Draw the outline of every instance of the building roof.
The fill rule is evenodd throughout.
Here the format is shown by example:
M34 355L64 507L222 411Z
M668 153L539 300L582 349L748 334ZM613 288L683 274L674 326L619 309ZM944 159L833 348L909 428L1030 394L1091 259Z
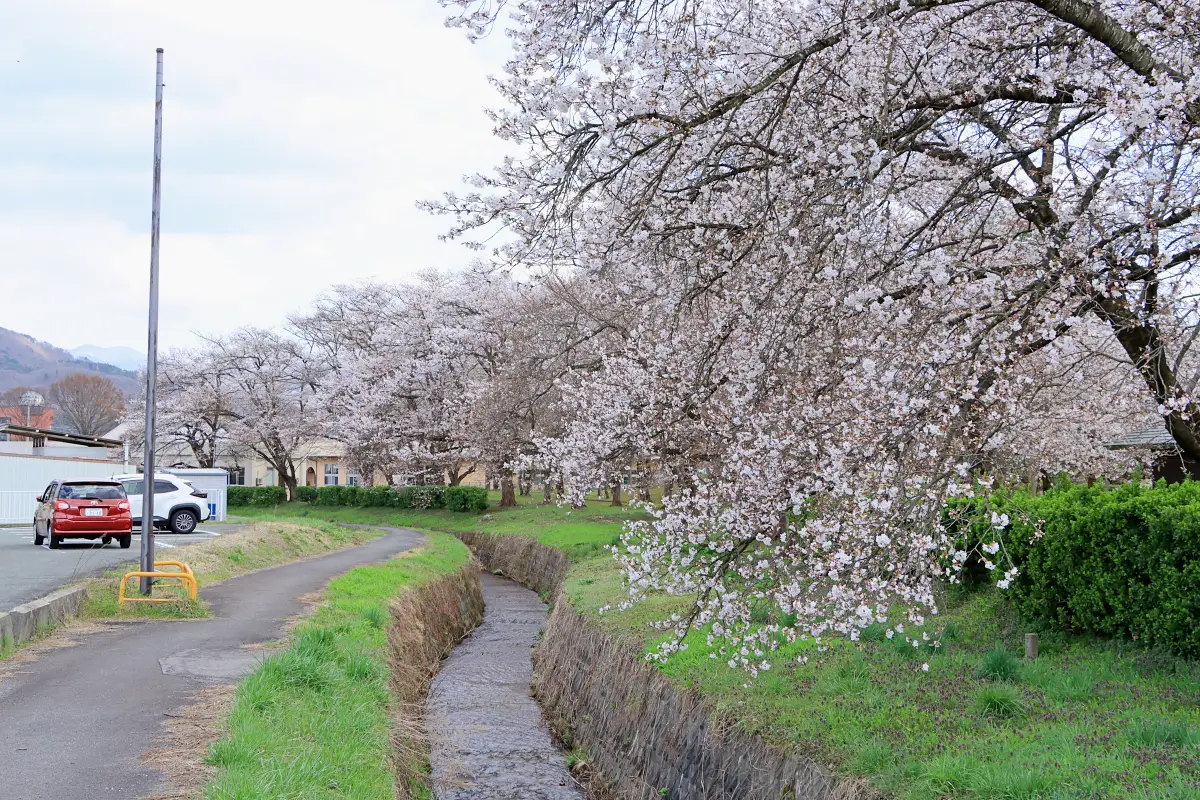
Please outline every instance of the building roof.
M63 433L41 428L10 424L0 426L0 433L6 433L25 437L36 440L51 441L82 446L110 448L124 446L121 441L94 436L87 436Z
M1164 426L1155 426L1132 431L1104 444L1105 448L1112 450L1139 448L1160 449L1173 449L1177 447L1173 438Z

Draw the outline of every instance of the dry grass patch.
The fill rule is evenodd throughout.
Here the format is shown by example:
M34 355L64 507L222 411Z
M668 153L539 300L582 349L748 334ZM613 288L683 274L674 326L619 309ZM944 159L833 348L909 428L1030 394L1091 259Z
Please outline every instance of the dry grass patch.
M401 595L391 606L391 619L387 637L392 729L391 736L396 765L396 788L400 798L418 798L430 795L427 780L429 742L424 725L424 704L430 684L442 661L458 643L482 621L484 608L477 564L472 560L450 575L419 586Z
M384 531L316 522L305 524L278 522L261 522L212 540L159 554L161 558L173 558L187 563L194 572L201 587L259 570L322 555L354 546L383 535ZM88 597L82 613L84 617L94 619L117 618L192 618L208 616L203 602L190 602L178 581L164 581L155 584L152 596L176 599L176 603L132 604L121 610L117 604L119 582L128 569L122 566L88 582Z
M226 732L225 720L233 703L235 686L231 684L207 688L198 693L189 704L166 713L162 735L155 741L155 749L139 758L144 765L163 774L168 790L151 796L148 800L187 800L198 796L203 787L216 774L216 768L205 761L210 746Z

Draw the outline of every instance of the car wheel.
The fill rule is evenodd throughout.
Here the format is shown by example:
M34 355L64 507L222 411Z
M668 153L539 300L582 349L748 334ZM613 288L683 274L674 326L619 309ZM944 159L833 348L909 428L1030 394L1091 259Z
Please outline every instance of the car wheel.
M36 519L33 526L34 538L34 542L35 546L40 546L45 542L45 537L38 533L38 527Z
M132 539L131 533L126 535L122 535L117 537L118 542L121 549L129 549L131 545Z
M197 515L193 512L187 509L178 511L170 517L170 529L177 534L190 534L195 530L197 523Z
M62 539L54 534L53 524L48 524L47 530L48 542L48 547L51 549L59 549Z

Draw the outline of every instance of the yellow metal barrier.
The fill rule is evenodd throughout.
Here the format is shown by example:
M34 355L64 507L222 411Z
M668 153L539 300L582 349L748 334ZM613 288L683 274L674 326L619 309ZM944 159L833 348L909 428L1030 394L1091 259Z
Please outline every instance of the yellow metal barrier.
M133 578L178 579L187 591L191 600L196 600L198 596L198 584L193 572L187 565L177 561L154 561L154 567L177 567L179 571L173 572L157 571L132 571L125 574L121 582L118 595L118 606L123 607L124 602L175 602L175 598L125 597L126 586L129 579Z

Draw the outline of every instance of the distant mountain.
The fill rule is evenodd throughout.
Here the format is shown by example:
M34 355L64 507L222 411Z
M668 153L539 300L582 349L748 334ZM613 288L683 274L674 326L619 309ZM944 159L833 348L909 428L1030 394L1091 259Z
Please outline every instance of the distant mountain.
M78 357L67 351L18 332L0 328L0 392L22 385L43 389L68 374L79 372L107 376L125 395L132 396L138 391L139 383L136 371L124 369L110 364Z
M135 372L146 365L146 355L128 347L105 347L93 345L83 345L69 350L70 354L78 358L89 360L93 362L115 366L121 369Z

